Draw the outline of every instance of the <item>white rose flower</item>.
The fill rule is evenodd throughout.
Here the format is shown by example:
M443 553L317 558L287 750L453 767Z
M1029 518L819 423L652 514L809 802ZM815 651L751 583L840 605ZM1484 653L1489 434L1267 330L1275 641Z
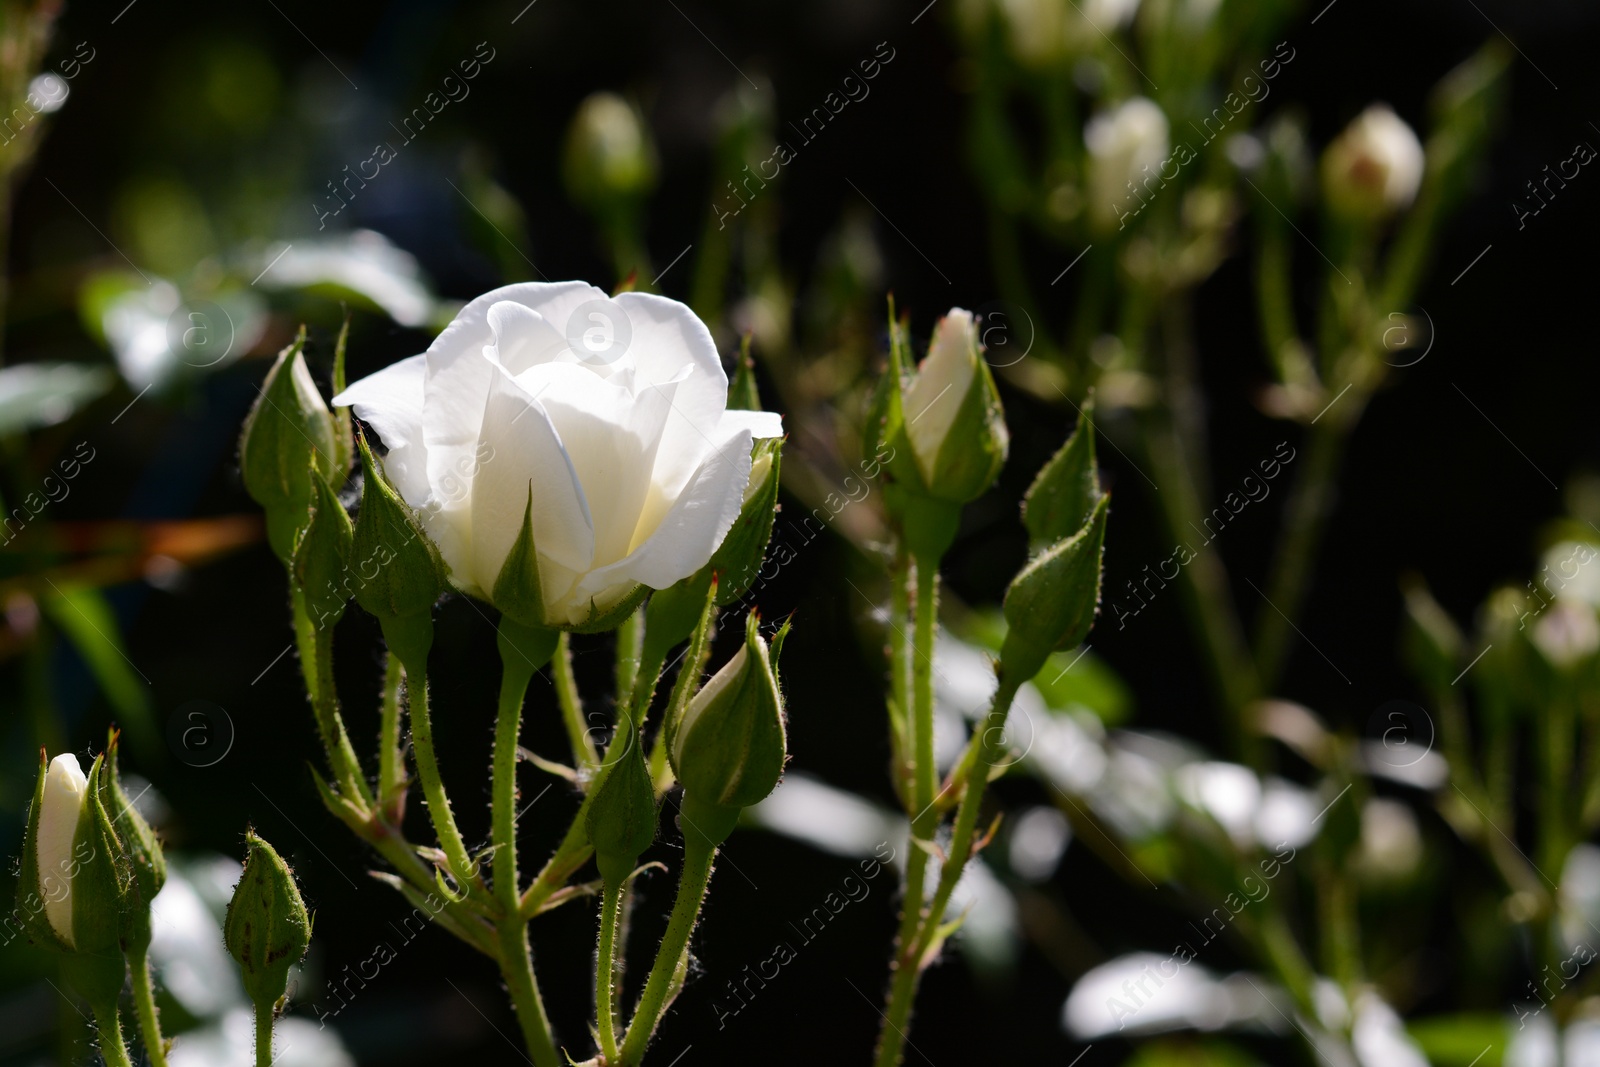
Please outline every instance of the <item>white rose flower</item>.
M1165 114L1155 102L1143 97L1134 97L1090 120L1085 129L1084 140L1090 156L1089 195L1091 216L1102 229L1107 229L1125 213L1137 213L1146 198L1162 185L1160 170L1169 153L1169 125ZM1143 184L1153 177L1157 180L1153 186Z
M357 382L334 399L371 425L387 446L386 473L437 544L458 589L487 599L523 524L531 485L534 540L548 625L584 626L624 603L641 586L663 589L703 568L738 516L750 475L753 440L783 435L778 414L726 409L727 379L708 329L684 304L654 295L627 292L613 299L583 281L508 285L472 300L425 351Z
M1415 133L1387 104L1375 104L1365 109L1328 148L1323 158L1323 180L1331 203L1344 214L1360 217L1378 217L1411 205L1419 190L1425 167L1425 152Z

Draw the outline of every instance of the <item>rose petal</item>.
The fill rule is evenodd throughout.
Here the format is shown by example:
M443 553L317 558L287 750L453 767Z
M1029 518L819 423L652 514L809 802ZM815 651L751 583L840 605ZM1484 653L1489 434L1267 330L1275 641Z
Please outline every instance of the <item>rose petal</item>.
M429 491L426 467L426 450L422 430L426 357L420 354L396 363L354 383L333 399L334 406L352 406L356 415L375 430L388 452L384 468L407 503L420 508L426 503Z

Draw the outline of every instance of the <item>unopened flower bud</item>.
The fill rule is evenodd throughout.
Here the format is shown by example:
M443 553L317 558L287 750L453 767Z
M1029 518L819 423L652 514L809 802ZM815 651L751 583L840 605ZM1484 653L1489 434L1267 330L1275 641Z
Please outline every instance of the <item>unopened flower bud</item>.
M444 589L443 564L415 515L385 479L363 436L358 441L364 477L362 501L354 528L351 559L355 572L355 597L362 608L379 620L391 647L410 667L431 643L431 608Z
M643 121L630 103L614 93L600 92L587 97L579 106L568 132L564 160L564 175L569 193L577 200L592 207L600 207L613 200L637 197L654 186L656 177L656 154Z
M348 515L332 488L318 477L315 486L315 499L308 523L299 536L292 563L293 578L305 597L307 609L314 626L319 629L329 629L343 616L350 594L350 567L353 548L353 527Z
M1092 419L1093 403L1092 397L1084 401L1076 429L1059 451L1041 469L1025 496L1022 507L1023 520L1034 546L1047 546L1073 535L1090 519L1102 495L1096 462Z
M624 732L619 734L620 754L611 757L618 761L598 788L586 817L586 827L600 873L607 885L617 886L633 871L640 856L653 842L657 823L656 797L637 732L631 722L624 722Z
M28 913L27 928L31 939L69 953L67 971L71 981L92 1005L114 1001L123 983L122 933L131 890L129 864L103 802L102 761L98 758L87 777L73 754L63 754L46 764L41 751L41 765L24 848L21 900Z
M738 809L754 805L771 793L781 778L787 755L783 701L774 664L787 632L787 624L774 639L771 650L759 632L759 621L752 612L747 618L745 644L693 698L668 743L673 767L684 788L686 806L692 798L700 810L716 808L729 815L725 826L705 832L719 842L731 828Z
M1368 220L1381 218L1409 206L1418 194L1425 166L1424 149L1412 129L1385 104L1374 104L1357 117L1326 150L1322 162L1322 176L1326 198L1335 212L1348 218Z
M309 943L312 924L290 868L267 842L249 830L246 835L247 853L241 878L229 903L224 928L225 947L240 966L247 994L255 1005L275 1005L284 997L290 969L302 958Z
M1146 199L1164 183L1159 171L1169 155L1169 125L1165 114L1155 102L1143 97L1134 97L1090 120L1084 130L1084 142L1089 154L1089 198L1091 219L1099 230L1109 232L1120 229L1122 216L1139 211Z
M1006 458L1009 440L999 396L986 363L981 359L976 321L971 312L955 307L936 324L929 351L904 394L901 412L925 496L959 505L975 500L993 484Z
M1086 524L1073 536L1057 542L1029 562L1012 581L1002 607L1008 628L1001 650L1001 673L1018 683L1033 679L1053 651L1077 646L1087 635L1099 606L1102 552L1109 494L1100 499Z
M336 470L334 421L307 369L303 356L304 330L294 342L283 350L262 385L260 393L244 423L240 444L241 478L249 495L265 509L269 544L287 566L292 557L296 533L305 525L314 499L314 457L323 472Z

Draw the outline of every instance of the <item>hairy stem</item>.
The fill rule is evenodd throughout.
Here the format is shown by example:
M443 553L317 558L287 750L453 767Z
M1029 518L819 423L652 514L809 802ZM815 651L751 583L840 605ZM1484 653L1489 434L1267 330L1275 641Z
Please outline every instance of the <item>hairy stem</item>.
M429 708L426 664L424 660L404 664L409 705L413 750L431 821L456 881L466 891L476 879L473 865L458 827L438 768Z
M708 836L693 829L685 818L684 860L677 895L667 928L633 1018L626 1033L618 1062L633 1067L639 1064L667 1003L701 907L708 884L717 847Z
M333 674L333 635L331 629L317 630L311 617L302 591L294 588L291 593L295 634L305 682L321 739L336 779L350 801L370 805L373 798L361 772L359 760L349 739L340 712Z
M514 913L505 917L498 926L500 945L501 968L523 1035L525 1044L537 1067L560 1067L562 1060L551 1035L549 1024L533 971L531 952L525 921Z
M255 1059L256 1067L272 1067L273 1027L274 1009L271 1003L263 1002L256 1004L254 1009L255 1031Z
M617 1063L619 1058L616 1033L617 1024L613 998L616 972L615 941L622 899L622 884L607 882L604 886L599 931L595 984L597 1024L600 1048L608 1064Z
M110 1003L97 1005L92 1008L97 1030L101 1052L107 1067L133 1067L124 1042L119 1014L116 1003L113 999Z
M399 659L391 652L387 656L380 715L378 805L388 817L398 824L403 814L403 802L406 789L406 773L400 739L401 733L400 689L404 673Z
M166 1067L166 1050L159 1024L158 1013L155 1002L152 976L148 956L148 943L141 944L136 940L128 947L128 960L134 1001L143 1044L153 1067Z
M575 764L581 776L591 775L598 762L598 754L583 715L581 698L572 664L569 633L562 631L552 662L554 683L564 725L569 738Z

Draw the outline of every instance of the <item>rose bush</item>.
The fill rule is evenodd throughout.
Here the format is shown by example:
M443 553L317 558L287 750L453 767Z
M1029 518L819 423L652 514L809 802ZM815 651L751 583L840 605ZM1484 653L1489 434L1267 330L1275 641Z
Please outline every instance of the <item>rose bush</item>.
M532 529L547 624L575 628L594 623L628 602L641 587L665 588L704 567L739 513L751 472L752 442L782 435L781 418L774 413L726 410L728 381L709 331L687 306L660 296L626 292L613 299L585 282L513 284L469 302L426 351L358 381L334 399L372 426L387 447L386 474L441 550L453 585L488 600L532 502Z

